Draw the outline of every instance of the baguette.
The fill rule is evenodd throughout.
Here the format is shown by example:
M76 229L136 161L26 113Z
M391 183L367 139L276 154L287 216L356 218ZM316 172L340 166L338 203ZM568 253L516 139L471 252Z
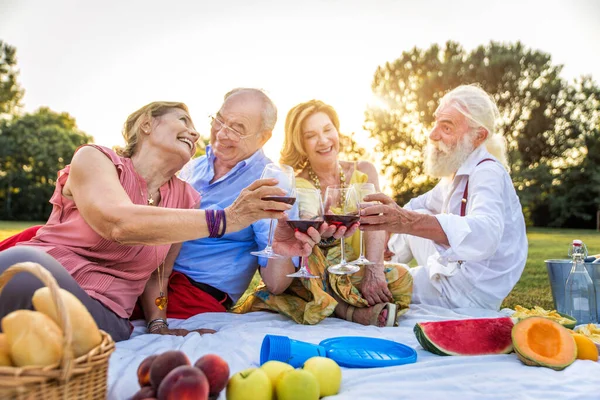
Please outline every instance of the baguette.
M72 342L73 352L76 358L86 354L92 349L100 344L102 340L100 332L95 321L87 309L75 295L61 288L59 292L70 319L73 331ZM51 318L54 322L59 323L58 316L49 288L44 287L35 291L32 300L33 305L35 309Z
M16 366L45 366L54 364L59 362L63 355L63 332L53 320L44 314L35 311L25 310L18 310L10 313L2 318L1 325L10 349L10 357Z
M11 366L13 365L12 361L10 357L10 350L7 339L5 334L0 334L0 366Z

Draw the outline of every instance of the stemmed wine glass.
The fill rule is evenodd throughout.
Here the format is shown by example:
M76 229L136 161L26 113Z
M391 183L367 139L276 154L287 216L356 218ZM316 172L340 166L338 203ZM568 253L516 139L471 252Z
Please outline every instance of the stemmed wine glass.
M262 198L262 200L282 202L292 205L295 201L295 176L293 168L284 164L269 163L265 167L261 175L261 179L271 178L275 178L279 181L276 186L282 189L287 193L283 196L267 196ZM256 256L276 259L285 257L275 253L272 248L272 244L274 229L274 224L275 220L271 218L269 229L268 241L267 245L263 250L250 252L251 254Z
M343 226L349 228L355 223L359 221L359 204L358 195L354 187L329 186L326 188L325 199L326 208L325 213L325 221L329 224L333 224L337 228ZM341 241L341 256L340 263L336 265L327 268L330 273L343 275L355 273L361 269L358 266L347 263L345 256L344 239L342 236Z
M296 188L296 201L292 208L288 213L288 225L296 231L307 233L308 228L312 227L318 230L324 221L323 205L320 191L313 188ZM311 278L319 278L319 275L314 275L306 268L307 257L300 256L300 269L295 273L287 275L288 277Z
M364 197L370 194L375 194L375 188L374 184L370 183L357 183L353 185L357 192L358 196L360 202L364 202ZM369 265L373 263L366 258L364 254L363 230L359 230L360 248L360 256L355 260L351 262L351 264L360 266L361 265Z

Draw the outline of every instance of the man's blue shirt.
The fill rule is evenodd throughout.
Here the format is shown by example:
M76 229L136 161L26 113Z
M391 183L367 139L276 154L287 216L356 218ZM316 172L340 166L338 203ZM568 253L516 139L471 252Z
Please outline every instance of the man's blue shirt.
M220 238L205 238L184 242L174 265L174 270L186 275L195 281L210 285L228 294L235 303L247 288L259 264L259 258L250 254L250 252L266 247L270 220L260 220L237 232L229 233ZM200 209L224 209L233 203L242 190L260 177L265 166L271 162L261 149L245 160L240 162L224 176L212 183L210 182L214 176L214 165L215 157L210 146L206 148L206 156L191 161L180 174L180 178L191 184L202 196ZM265 266L267 259L261 258L260 263Z

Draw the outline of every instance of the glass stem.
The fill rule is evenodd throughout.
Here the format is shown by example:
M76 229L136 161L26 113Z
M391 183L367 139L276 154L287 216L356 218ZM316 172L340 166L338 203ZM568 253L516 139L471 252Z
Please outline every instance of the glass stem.
M272 251L273 230L273 226L274 220L272 219L271 218L269 228L268 241L266 249L268 252Z
M361 261L364 257L364 253L363 236L363 231L361 230L359 230L359 236L360 250L360 254L359 259L361 259Z
M345 253L345 249L344 238L342 235L340 244L341 246L341 256L340 265L346 265Z

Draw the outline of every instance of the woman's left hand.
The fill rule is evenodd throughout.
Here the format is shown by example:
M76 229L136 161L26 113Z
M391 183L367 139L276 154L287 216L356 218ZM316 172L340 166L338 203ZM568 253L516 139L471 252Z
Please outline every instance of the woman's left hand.
M212 334L217 332L215 330L202 328L200 329L189 331L185 329L170 329L165 326L151 333L163 335L184 336L191 332L196 332L201 335L206 334Z
M273 244L272 246L275 253L286 257L301 256L305 257L310 255L314 246L321 241L321 233L314 228L313 227L309 228L306 234L293 230L287 223L287 217L278 220L273 239ZM319 230L325 230L326 227L323 227Z
M389 289L382 266L383 265L371 265L366 267L360 290L363 297L368 302L370 306L381 303L393 302L393 296Z
M352 236L355 233L359 226L358 222L351 225L349 229L342 225L338 228L334 225L329 225L323 222L321 235L323 239L329 238L333 236L336 239L340 239L341 237L348 238Z

